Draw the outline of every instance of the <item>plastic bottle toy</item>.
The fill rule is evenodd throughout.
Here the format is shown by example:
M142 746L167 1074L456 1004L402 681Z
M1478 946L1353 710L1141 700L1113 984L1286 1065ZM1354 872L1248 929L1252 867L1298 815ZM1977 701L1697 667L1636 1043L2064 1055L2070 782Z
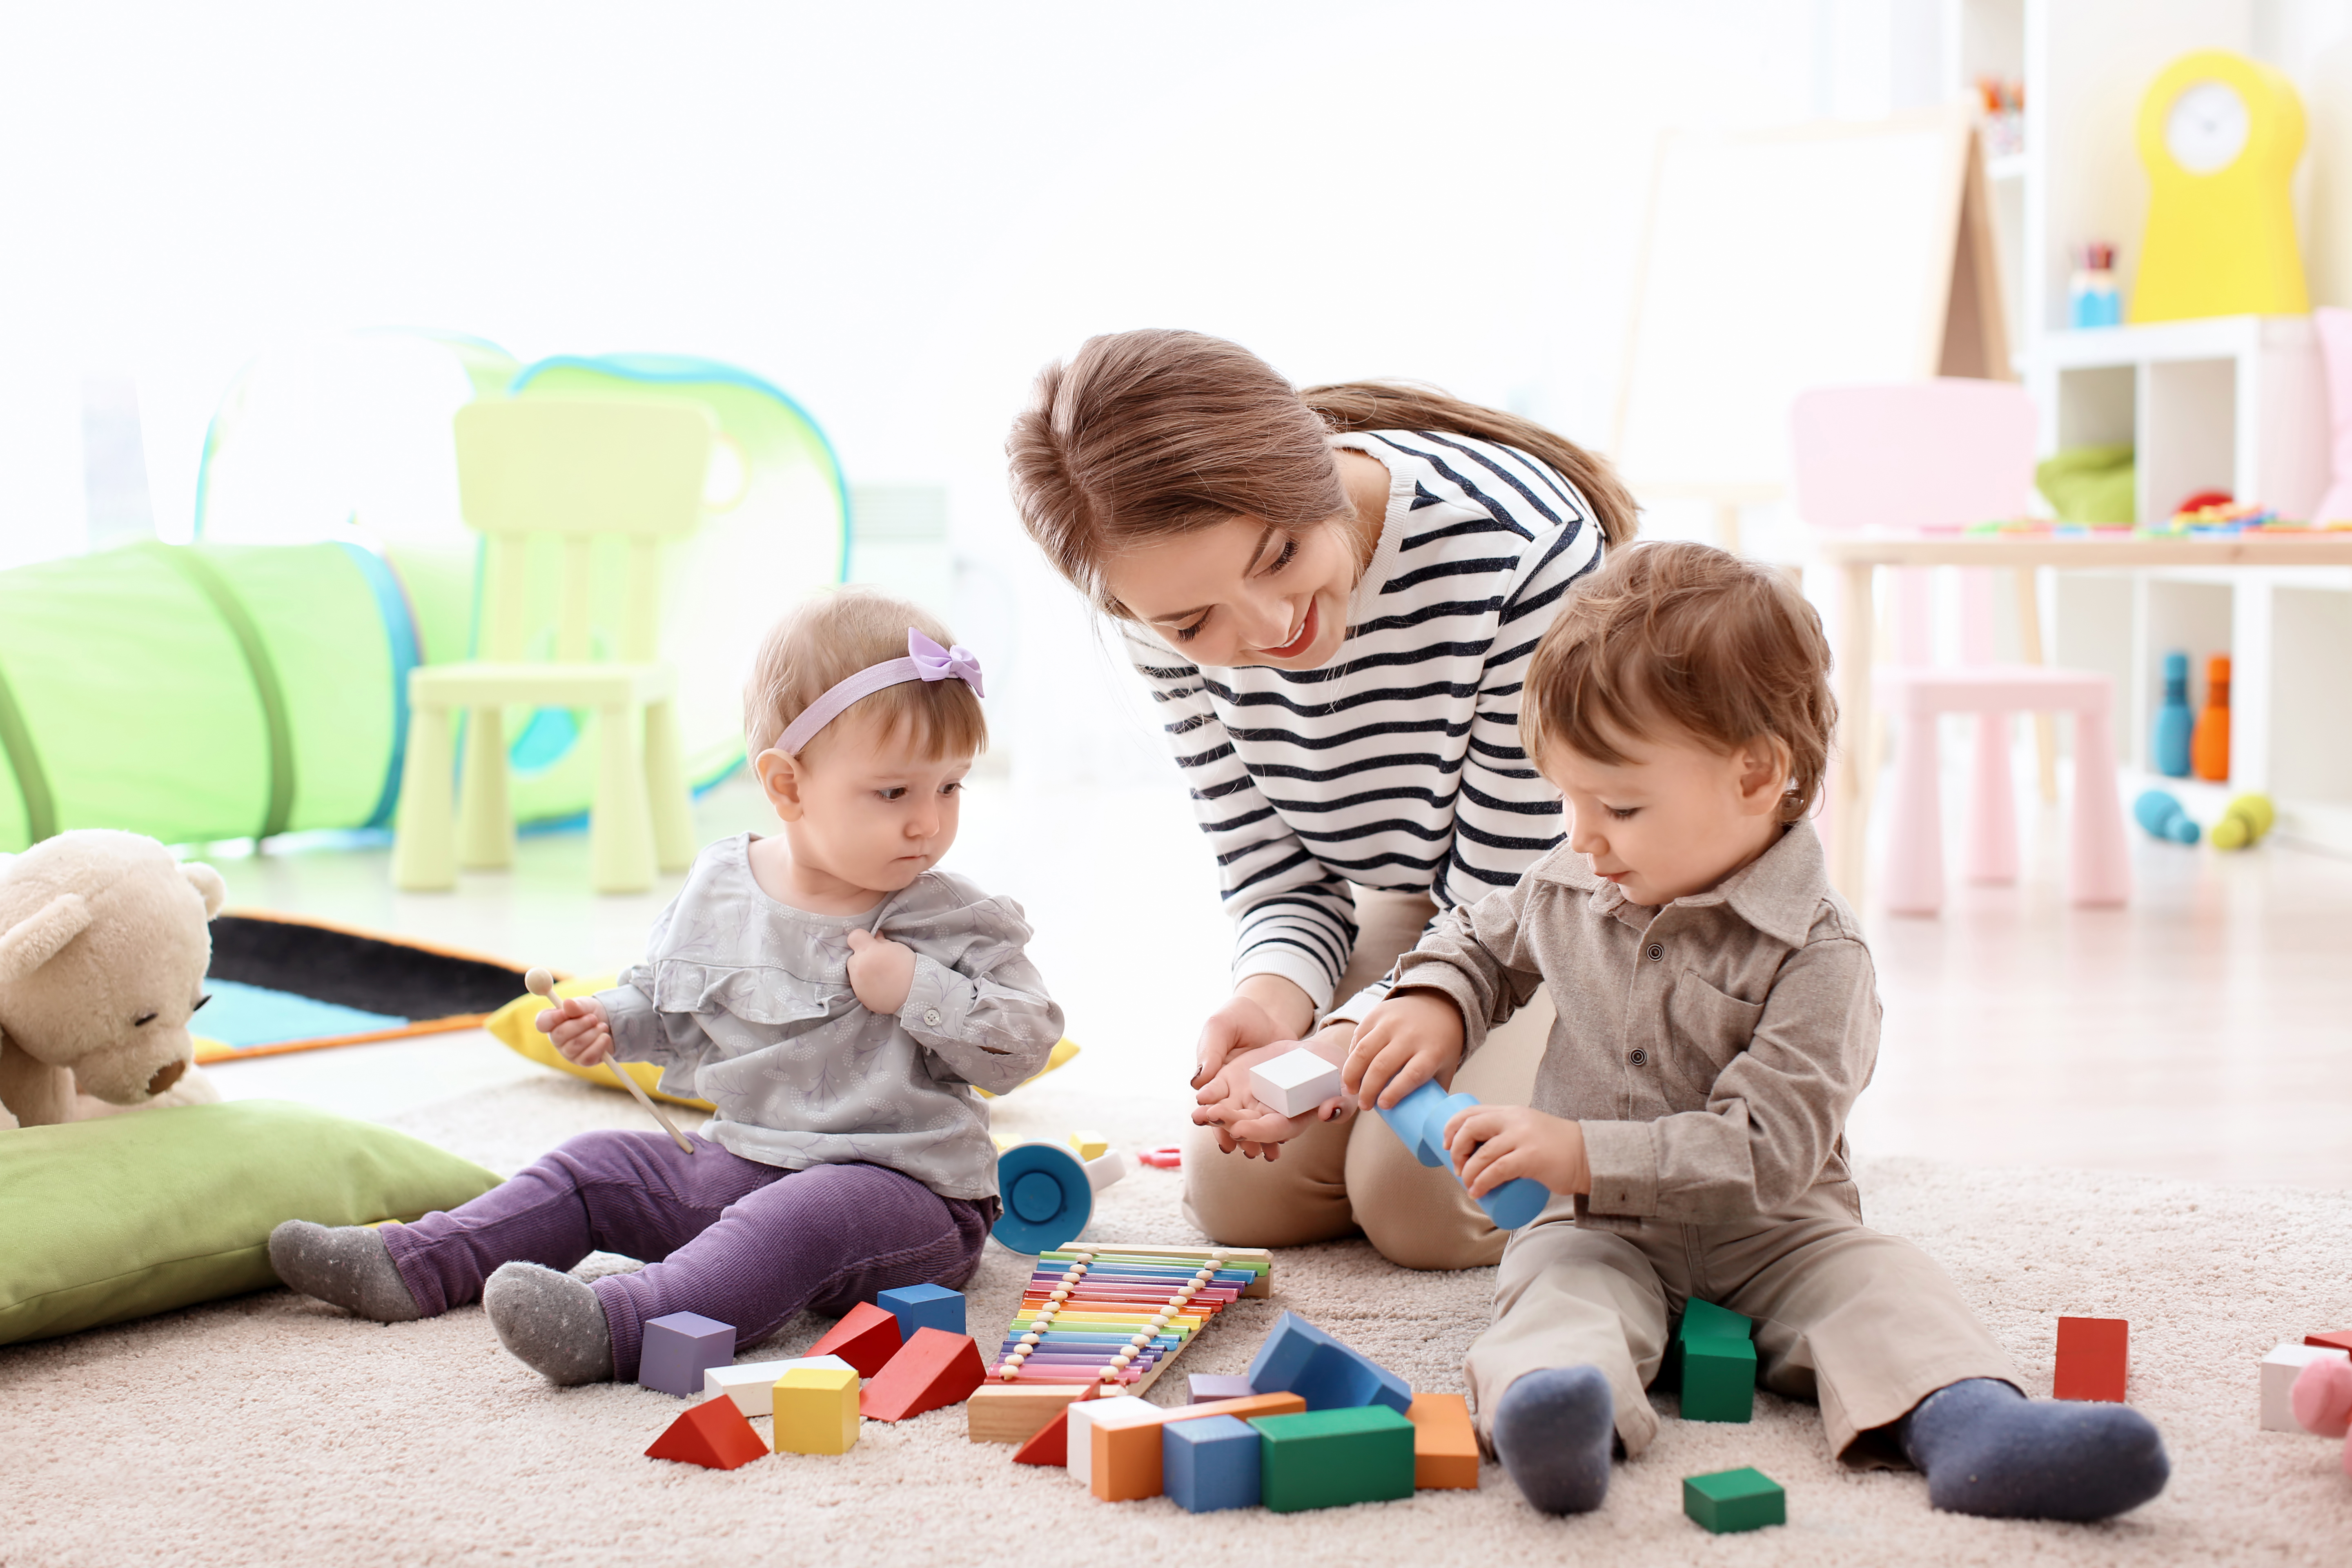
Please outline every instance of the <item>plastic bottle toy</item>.
M2251 793L2232 797L2221 818L2211 828L2211 841L2216 849L2233 850L2247 847L2260 841L2273 826L2276 816L2273 804L2266 795Z
M2195 723L2191 742L2191 765L2197 778L2223 783L2229 776L2231 737L2230 694L2231 661L2227 656L2214 656L2209 660L2207 703Z
M1451 1163L1443 1140L1446 1125L1456 1113L1482 1103L1467 1093L1448 1094L1433 1079L1421 1084L1392 1109L1381 1108L1380 1115L1424 1166L1434 1167ZM1504 1184L1475 1201L1497 1227L1509 1232L1532 1221L1550 1198L1549 1190L1530 1178L1517 1178Z
M2186 845L2198 843L2200 829L2198 824L2189 816L2178 799L2168 792L2161 789L2149 789L2142 793L2134 803L2134 817L2153 837Z
M2188 654L2176 650L2166 653L2163 667L2163 697L2154 719L2150 740L2153 764L2158 774L2183 779L2190 775L2191 739L2195 719L2187 699Z

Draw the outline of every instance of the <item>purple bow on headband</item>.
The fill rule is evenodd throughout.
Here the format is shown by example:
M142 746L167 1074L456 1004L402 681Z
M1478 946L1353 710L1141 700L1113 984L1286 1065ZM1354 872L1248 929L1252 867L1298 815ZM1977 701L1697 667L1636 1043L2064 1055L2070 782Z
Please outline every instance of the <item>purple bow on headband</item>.
M796 754L827 724L857 700L887 687L915 680L934 682L953 678L964 681L976 696L984 696L978 657L961 645L945 648L915 628L908 628L908 657L873 665L835 685L793 721L774 746L787 755Z

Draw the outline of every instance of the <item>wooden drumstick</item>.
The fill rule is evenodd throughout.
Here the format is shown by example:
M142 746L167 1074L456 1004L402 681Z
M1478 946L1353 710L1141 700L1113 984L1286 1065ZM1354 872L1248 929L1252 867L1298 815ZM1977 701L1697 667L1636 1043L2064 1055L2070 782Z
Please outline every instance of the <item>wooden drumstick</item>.
M692 1143L679 1130L667 1114L632 1077L622 1069L622 1065L616 1058L608 1056L604 1063L615 1079L654 1116L683 1152L692 1155L696 1152ZM554 982L551 972L543 967L534 967L526 973L526 989L548 1002L551 1006L560 1011L562 1005L553 992Z

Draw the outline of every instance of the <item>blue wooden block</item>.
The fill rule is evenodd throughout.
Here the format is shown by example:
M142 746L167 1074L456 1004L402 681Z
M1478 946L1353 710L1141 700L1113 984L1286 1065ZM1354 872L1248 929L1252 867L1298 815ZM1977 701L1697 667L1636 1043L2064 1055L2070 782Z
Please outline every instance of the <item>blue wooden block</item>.
M1284 1311L1253 1361L1246 1377L1253 1389L1261 1394L1285 1392L1299 1394L1311 1411L1380 1405L1402 1414L1409 1409L1413 1394L1406 1381L1293 1312Z
M1482 1103L1466 1093L1447 1094L1433 1079L1424 1081L1392 1108L1381 1109L1381 1116L1423 1165L1433 1168L1451 1163L1443 1141L1444 1128L1455 1114ZM1514 1231L1532 1221L1550 1199L1549 1189L1529 1178L1518 1178L1504 1184L1476 1202L1498 1228Z
M679 1312L651 1320L644 1325L640 1352L639 1384L684 1398L702 1394L707 1369L732 1364L738 1331L734 1326L691 1312Z
M1185 1510L1196 1513L1259 1505L1261 1492L1260 1434L1246 1423L1229 1415L1166 1422L1162 1428L1162 1477L1165 1494Z
M897 1317L902 1342L911 1338L918 1328L931 1327L954 1334L966 1334L966 1299L961 1293L931 1283L878 1292L875 1304Z
M1195 1373L1189 1376L1188 1403L1195 1404L1246 1397L1257 1392L1250 1384L1247 1378L1240 1375Z

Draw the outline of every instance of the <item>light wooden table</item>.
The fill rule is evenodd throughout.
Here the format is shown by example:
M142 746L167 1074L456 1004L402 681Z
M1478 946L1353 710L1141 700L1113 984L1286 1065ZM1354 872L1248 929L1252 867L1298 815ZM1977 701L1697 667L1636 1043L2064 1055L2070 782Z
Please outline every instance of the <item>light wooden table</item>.
M1819 557L1842 574L1836 681L1841 719L1829 786L1832 839L1830 849L1832 880L1853 904L1862 903L1869 793L1865 764L1873 704L1872 651L1874 573L1882 566L1962 566L2033 569L2108 570L2166 567L2352 567L2352 531L2271 535L2168 538L2123 534L2112 537L2031 534L1943 535L1907 534L1820 536ZM2042 662L2038 619L2022 617L2023 650L2028 662Z

